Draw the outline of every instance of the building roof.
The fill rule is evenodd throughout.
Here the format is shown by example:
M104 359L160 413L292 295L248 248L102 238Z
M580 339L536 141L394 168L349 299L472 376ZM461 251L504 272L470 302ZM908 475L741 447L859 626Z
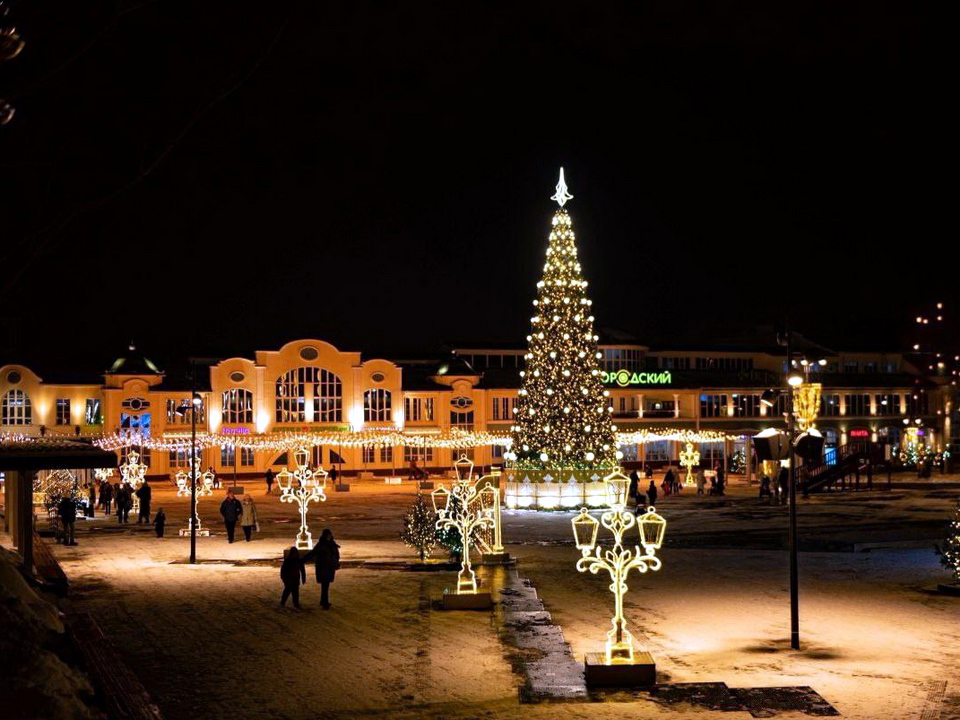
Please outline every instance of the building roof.
M163 371L141 352L137 350L136 346L131 343L126 354L115 359L111 366L107 369L106 374L134 375L162 375Z
M69 469L108 468L117 467L117 454L102 450L85 441L55 437L49 438L29 438L15 435L0 438L0 469L5 471Z

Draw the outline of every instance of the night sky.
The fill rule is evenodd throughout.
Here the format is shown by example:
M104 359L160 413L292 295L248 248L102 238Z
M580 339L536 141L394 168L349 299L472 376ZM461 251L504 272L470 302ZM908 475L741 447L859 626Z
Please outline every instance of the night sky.
M42 358L46 367L103 366L133 337L148 355L164 362L192 354L248 355L306 335L326 339L345 349L393 355L431 352L445 342L522 342L543 260L558 166L566 168L574 224L599 326L623 329L648 342L711 340L790 316L795 327L825 344L900 347L916 314L934 302L956 300L956 264L943 251L955 237L951 176L955 157L951 44L933 3L634 3L585 5L576 12L551 2L501 10L488 3L406 3L388 11L373 3L153 2L90 3L33 1L14 6L6 22L16 24L28 43L20 57L0 65L0 94L18 106L15 121L0 129L2 315L19 322L21 348L2 360Z

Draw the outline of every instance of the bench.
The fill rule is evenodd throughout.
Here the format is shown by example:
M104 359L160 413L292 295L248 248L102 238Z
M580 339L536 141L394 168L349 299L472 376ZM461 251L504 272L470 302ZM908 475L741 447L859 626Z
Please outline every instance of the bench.
M385 484L392 485L402 485L402 477L398 476L389 476L384 478Z
M358 480L370 480L374 479L374 473L371 471L360 471L358 474Z
M107 716L112 720L162 720L162 715L139 680L118 655L112 643L106 638L90 613L80 612L68 616L68 625L75 643L83 656L84 664Z
M34 530L33 537L33 556L38 578L45 587L53 592L59 597L63 597L67 595L69 584L68 578L59 563L54 556L49 545L42 540L38 533Z

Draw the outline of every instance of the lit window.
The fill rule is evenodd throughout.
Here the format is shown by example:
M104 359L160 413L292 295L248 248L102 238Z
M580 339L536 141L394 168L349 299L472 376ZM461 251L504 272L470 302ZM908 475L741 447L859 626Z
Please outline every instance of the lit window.
M367 390L364 394L364 422L390 422L392 417L392 393L381 388Z
M234 388L222 392L222 422L230 424L239 423L253 423L253 394L248 390L240 388Z
M56 401L56 414L55 421L56 425L67 425L71 424L70 413L70 399L58 398Z
M308 407L314 422L342 422L342 384L339 377L326 369L311 367L301 367L291 370L276 380L275 384L276 394L276 421L285 423L296 422L306 422Z
M32 406L30 398L23 390L15 389L11 389L3 396L2 405L2 425L32 425Z

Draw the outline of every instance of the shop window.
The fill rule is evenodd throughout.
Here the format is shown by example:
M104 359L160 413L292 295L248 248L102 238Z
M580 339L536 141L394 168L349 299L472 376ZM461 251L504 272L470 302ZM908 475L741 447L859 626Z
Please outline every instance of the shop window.
M339 377L326 369L314 367L301 367L289 371L277 379L275 384L276 402L276 421L284 423L302 423L307 421L308 416L315 422L342 422L342 384Z
M392 393L382 388L377 388L365 391L364 396L364 407L363 409L365 422L390 422L392 417Z
M222 422L228 424L253 423L253 392L242 388L233 388L222 392Z
M71 399L59 398L56 401L56 414L55 421L56 425L71 425L70 400Z
M29 395L22 390L16 389L11 389L3 396L2 403L2 424L19 426L32 424L32 404Z

